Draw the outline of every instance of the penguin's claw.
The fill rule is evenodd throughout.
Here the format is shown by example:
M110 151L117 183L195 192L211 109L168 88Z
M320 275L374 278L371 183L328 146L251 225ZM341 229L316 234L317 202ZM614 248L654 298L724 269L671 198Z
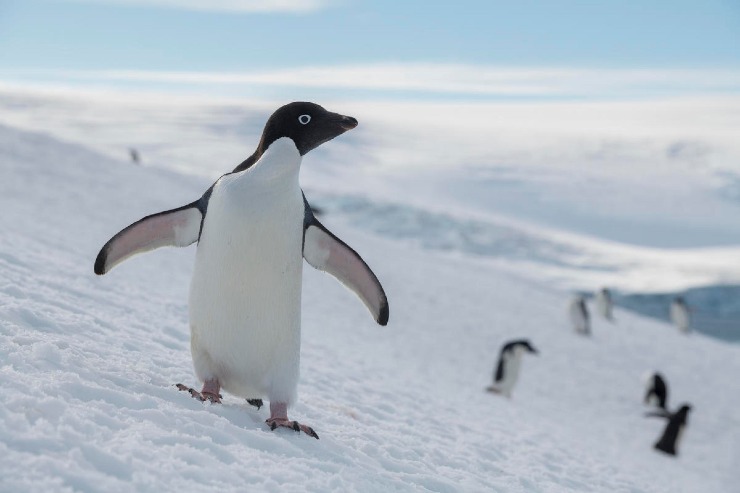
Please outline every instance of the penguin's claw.
M185 391L189 392L192 397L202 402L207 400L213 403L220 403L221 401L222 395L206 391L200 392L190 387L185 386L184 384L179 383L176 384L176 388L181 391Z
M277 427L283 427L291 429L298 432L302 431L308 435L314 438L319 439L318 434L310 427L306 425L301 424L296 421L291 421L287 419L283 418L270 418L265 421L273 432Z
M201 396L208 400L212 403L221 403L222 396L221 394L211 393L213 392L202 391Z
M257 407L257 411L258 410L263 406L263 402L262 399L247 399L248 404L253 405L251 406Z

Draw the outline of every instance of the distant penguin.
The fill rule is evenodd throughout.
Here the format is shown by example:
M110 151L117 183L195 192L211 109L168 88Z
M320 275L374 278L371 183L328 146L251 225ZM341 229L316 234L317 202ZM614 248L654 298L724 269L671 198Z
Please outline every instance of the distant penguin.
M687 424L688 413L691 409L690 405L684 403L674 414L667 411L660 412L648 413L647 416L656 417L662 417L668 420L665 430L659 440L655 443L654 448L669 455L676 456L683 433Z
M648 375L646 383L646 391L644 399L644 403L647 405L653 405L663 409L667 408L668 389L666 382L660 373L656 372Z
M600 314L604 318L609 321L614 321L613 314L613 302L610 290L606 288L603 288L596 292L595 301L597 310Z
M315 268L332 274L362 300L378 324L386 326L389 316L388 302L380 282L360 256L316 219L299 185L299 172L303 155L358 125L354 118L330 112L315 103L297 102L282 106L269 117L255 152L232 172L222 176L198 199L184 206L148 216L122 230L104 245L95 261L94 272L101 275L131 256L163 246L186 246L198 242L190 291L189 310L192 358L196 375L205 384L200 392L181 384L176 387L199 399L220 402L220 390L245 398L251 405L261 406L263 396L270 400L270 417L265 421L271 429L286 427L319 438L312 428L288 419L287 409L296 401L301 339L301 302L303 259Z
M141 161L139 152L134 148L129 148L129 151L130 157L133 163L138 165Z
M569 308L570 319L574 330L578 333L584 335L590 335L590 319L584 296L576 296L571 302Z
M677 296L672 302L670 306L670 318L672 322L681 332L686 333L691 332L691 317L690 310L683 297Z
M493 384L486 389L490 392L503 394L507 397L511 397L511 392L518 378L521 362L522 355L526 352L538 354L537 350L532 346L528 340L522 339L508 342L502 346L499 357L496 369L493 376Z

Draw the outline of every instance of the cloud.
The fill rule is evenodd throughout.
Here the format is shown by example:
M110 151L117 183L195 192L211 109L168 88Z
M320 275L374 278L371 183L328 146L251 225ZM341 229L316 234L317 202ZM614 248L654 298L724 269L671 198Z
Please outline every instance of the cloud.
M621 97L702 94L717 92L740 92L740 70L644 69L513 68L464 64L420 63L372 63L349 65L307 67L247 72L204 72L117 70L56 72L49 74L66 80L141 83L160 83L211 86L222 85L260 87L374 91L380 93L396 92L431 95L490 97Z
M323 9L332 4L333 0L74 0L78 2L138 6L161 7L186 10L226 12L259 13L275 12L296 13L310 12Z

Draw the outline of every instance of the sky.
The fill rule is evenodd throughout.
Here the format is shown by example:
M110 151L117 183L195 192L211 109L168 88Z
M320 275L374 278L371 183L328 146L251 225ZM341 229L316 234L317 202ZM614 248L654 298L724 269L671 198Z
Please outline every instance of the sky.
M277 95L286 88L305 87L313 94L355 97L458 99L598 98L639 97L669 94L736 92L740 91L740 3L734 0L589 2L572 0L503 2L490 0L457 2L330 0L217 0L202 2L194 0L0 0L0 81L42 84L92 85L266 97Z

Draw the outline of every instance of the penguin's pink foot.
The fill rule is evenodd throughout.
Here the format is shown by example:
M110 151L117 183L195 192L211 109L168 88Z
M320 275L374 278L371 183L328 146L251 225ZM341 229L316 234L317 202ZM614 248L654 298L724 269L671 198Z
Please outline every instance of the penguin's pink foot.
M276 428L281 427L289 428L297 432L302 431L308 435L314 438L319 439L318 434L310 427L306 425L298 423L297 421L292 421L287 419L279 418L268 418L266 421L271 430L275 430Z
M188 391L192 397L197 399L202 402L207 400L213 403L220 403L222 397L219 392L220 390L220 385L217 379L210 379L205 382L202 390L199 392L192 388L181 384L175 384L179 391Z
M283 403L275 403L271 402L270 405L271 417L266 420L266 423L272 431L279 427L283 427L291 429L297 432L301 431L314 438L319 439L318 434L310 427L288 419L287 414L287 404Z

